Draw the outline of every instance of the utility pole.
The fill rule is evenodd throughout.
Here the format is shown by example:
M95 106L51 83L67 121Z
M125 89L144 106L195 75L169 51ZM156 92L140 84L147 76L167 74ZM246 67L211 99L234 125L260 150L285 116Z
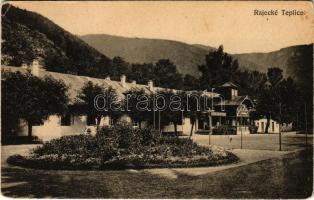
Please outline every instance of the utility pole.
M154 130L156 130L156 126L155 117L155 97L154 95L153 102L153 124Z
M161 123L160 114L160 109L159 111L159 134L161 131L161 124L160 121Z
M305 132L306 138L305 136L306 140L306 147L307 149L308 141L308 135L307 131L308 133L307 128L307 116L306 103L305 104Z
M281 117L282 119L281 112L281 103L279 103L279 112L280 116L279 125L279 151L281 151L281 128L280 130L281 126L281 119L282 121Z
M240 125L241 137L241 150L243 146L242 147L243 138L242 127ZM241 119L242 124L241 122L242 125L243 123L243 121L242 120L244 119L242 118Z
M211 142L210 141L210 137L212 130L212 113L214 110L213 100L214 96L214 92L215 88L211 88L211 96L212 94L211 101L211 109L209 113L209 146Z
M209 123L209 146L211 143L210 139L212 124L212 119L211 112L213 111L210 111L209 114L209 119L208 117Z

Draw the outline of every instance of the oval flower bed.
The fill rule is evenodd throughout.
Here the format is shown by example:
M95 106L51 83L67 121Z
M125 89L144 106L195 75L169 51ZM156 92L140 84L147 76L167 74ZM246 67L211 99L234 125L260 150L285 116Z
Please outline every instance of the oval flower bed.
M9 157L7 161L9 164L26 167L44 169L67 169L71 170L84 169L123 169L130 168L137 169L142 168L185 167L200 167L231 163L238 160L237 156L227 151L223 148L215 146L208 148L196 145L192 140L187 138L169 137L163 137L157 132L150 129L134 129L131 127L123 125L119 125L113 128L104 128L98 131L97 136L85 135L66 136L52 140L33 150L29 156L14 155Z

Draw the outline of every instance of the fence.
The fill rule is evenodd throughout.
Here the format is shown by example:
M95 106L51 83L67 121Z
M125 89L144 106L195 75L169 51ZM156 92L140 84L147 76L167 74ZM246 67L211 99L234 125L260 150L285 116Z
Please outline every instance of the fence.
M276 151L280 149L279 134L254 134L232 135L204 135L194 134L193 140L200 144L204 145L208 145L208 144L220 146L230 149L246 149L267 150L274 150ZM288 151L301 149L306 147L306 134L300 134L293 132L287 132L281 134L281 151ZM308 146L313 146L313 135L309 133L307 140Z

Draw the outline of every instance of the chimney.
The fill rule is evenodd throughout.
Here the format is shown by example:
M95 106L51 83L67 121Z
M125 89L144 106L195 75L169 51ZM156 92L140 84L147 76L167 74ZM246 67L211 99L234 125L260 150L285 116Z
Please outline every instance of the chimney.
M133 79L132 84L136 84L136 81L134 80Z
M31 65L31 71L32 75L37 76L39 76L39 72L40 68L39 61L37 60L33 60L32 64Z
M126 76L125 75L121 75L120 79L121 83L122 86L125 87L126 81Z
M148 83L149 90L153 91L154 89L153 81L151 80L149 80Z
M107 80L111 80L110 76L108 76L104 79Z

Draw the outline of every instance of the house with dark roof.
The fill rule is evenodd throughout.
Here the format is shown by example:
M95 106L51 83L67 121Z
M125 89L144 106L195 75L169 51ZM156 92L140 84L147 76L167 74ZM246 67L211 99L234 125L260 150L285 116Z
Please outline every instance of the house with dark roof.
M249 133L248 127L250 123L249 113L253 110L253 104L248 96L238 96L237 86L232 83L226 83L213 92L203 91L202 94L213 100L214 107L204 112L203 116L196 120L193 132L198 133L212 134L213 130L221 126L227 126L234 127L236 131L232 133L224 133L228 134ZM50 76L58 80L62 80L69 87L68 94L71 106L78 101L77 96L82 87L89 81L105 88L113 88L121 101L125 97L125 93L131 89L143 90L145 93L150 94L160 91L165 90L175 93L181 91L172 89L158 87L154 86L153 82L149 80L148 85L138 84L134 81L128 83L126 76L122 75L120 81L114 81L109 78L102 79L47 71L40 67L39 63L35 61L30 67L18 67L2 66L2 70L9 72L14 72L18 71L25 74L29 71L34 75L39 77ZM81 134L89 131L93 133L96 129L96 124L100 126L109 126L113 124L113 120L108 115L99 119L89 119L89 116L78 114L68 114L70 115L60 116L54 115L49 117L43 124L38 124L33 126L33 135L37 136L44 141L67 135ZM177 131L182 134L189 135L192 127L190 119L182 115L182 120L177 127ZM174 127L170 122L169 125L160 126L160 124L154 127L163 132L174 132ZM122 121L133 124L134 128L138 127L138 122L133 121L130 117L125 114L120 117L119 121ZM27 135L27 125L25 121L20 121L20 135ZM146 126L147 122L141 122L142 127ZM154 113L158 119L158 112Z
M224 100L219 102L215 105L215 109L220 110L220 112L223 108L223 110L226 114L226 116L224 120L224 125L226 125L235 129L237 134L248 134L250 133L249 128L250 125L255 123L250 119L250 113L254 111L254 104L252 100L250 99L248 95L239 96L238 88L235 84L228 82L217 88L217 90L220 94Z

